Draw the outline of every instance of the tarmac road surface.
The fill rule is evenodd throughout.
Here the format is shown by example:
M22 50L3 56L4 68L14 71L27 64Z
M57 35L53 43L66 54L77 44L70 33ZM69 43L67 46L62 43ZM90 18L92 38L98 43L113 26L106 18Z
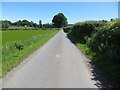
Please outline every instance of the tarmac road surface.
M97 88L96 84L95 86L96 81L91 79L93 78L91 73L88 67L84 61L83 55L75 45L71 43L71 42L67 37L65 33L62 30L58 33L32 55L31 55L27 58L26 63L18 68L18 69L13 72L11 76L7 76L10 77L4 80L3 81L3 88Z

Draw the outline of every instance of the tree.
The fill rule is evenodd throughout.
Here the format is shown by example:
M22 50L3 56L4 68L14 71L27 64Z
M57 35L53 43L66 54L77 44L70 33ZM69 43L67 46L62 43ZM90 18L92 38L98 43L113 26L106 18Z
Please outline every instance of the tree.
M33 23L33 27L38 27L40 26L35 23Z
M112 22L114 19L111 19Z
M2 22L2 28L8 28L9 26L9 24L5 22Z
M29 21L25 20L22 21L22 26L26 26L29 27Z
M2 28L7 28L11 26L12 24L10 21L6 20L5 21L1 21L2 23Z
M59 28L66 26L67 26L67 19L64 15L63 13L58 13L58 14L54 16L52 22L54 27Z
M39 27L42 28L42 21L40 19L39 23Z
M21 20L18 21L12 24L15 26L21 26L22 24Z
M34 24L32 20L30 23L29 21L29 26L32 27L33 27L33 23Z
M48 23L44 24L41 26L44 28L52 28L52 24Z

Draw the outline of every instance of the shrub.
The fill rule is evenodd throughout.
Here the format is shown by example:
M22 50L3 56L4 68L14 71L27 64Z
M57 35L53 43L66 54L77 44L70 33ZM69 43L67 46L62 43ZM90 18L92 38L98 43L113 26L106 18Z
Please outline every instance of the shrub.
M91 36L93 32L97 31L96 30L95 26L89 23L85 22L81 23L77 23L74 25L73 26L73 27L70 33L76 40L77 42L86 43L87 38Z
M66 26L68 27L64 27L63 29L65 33L69 33L71 31L72 27L73 26Z
M16 49L21 50L25 49L24 48L24 45L21 43L15 43L15 45Z
M120 20L116 21L118 22L111 22L107 24L107 25L100 28L99 27L99 31L94 34L88 42L88 45L94 50L98 52L101 51L106 52L104 51L108 51L105 49L113 49L117 48L118 49L120 45L119 41L120 39Z
M42 28L42 30L48 30L46 28Z
M120 63L120 42L119 44L120 38L120 20L116 20L115 22L114 20L108 23L104 26L100 28L99 28L98 32L97 32L89 39L87 45L88 43L88 45L93 51L97 52L97 57L96 61L97 60L96 62L103 68L103 70L107 72L111 79L115 80L116 81L120 82L120 76L119 78L120 72L119 73Z
M95 26L95 27L99 27L103 26L108 22L104 20L100 21L86 21L86 22Z

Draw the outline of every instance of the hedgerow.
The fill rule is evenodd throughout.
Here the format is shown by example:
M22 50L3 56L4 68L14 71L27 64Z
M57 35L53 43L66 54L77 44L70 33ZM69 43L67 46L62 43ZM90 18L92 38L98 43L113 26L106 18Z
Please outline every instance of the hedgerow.
M86 22L76 23L73 27L70 33L68 33L69 38L80 48L83 50L81 51L85 51L86 55L98 66L102 69L110 79L118 83L120 83L120 65L120 32L120 20L114 20L110 22L90 22L92 21ZM83 45L85 48L80 47Z
M91 36L93 32L97 31L96 30L95 26L89 23L85 22L79 22L81 23L77 23L74 25L73 26L70 33L69 34L73 36L75 38L76 42L86 43L87 38Z
M68 26L63 28L64 32L69 33L71 31L72 27L73 26Z
M114 21L110 22L104 26L98 29L100 30L94 34L88 41L88 43L87 43L90 48L94 51L98 53L98 57L99 57L96 62L99 63L101 63L101 65L100 65L108 74L111 78L115 80L120 82L120 76L119 78L120 72L119 73L120 65L120 42L119 44L120 38L120 20L116 20L118 21Z

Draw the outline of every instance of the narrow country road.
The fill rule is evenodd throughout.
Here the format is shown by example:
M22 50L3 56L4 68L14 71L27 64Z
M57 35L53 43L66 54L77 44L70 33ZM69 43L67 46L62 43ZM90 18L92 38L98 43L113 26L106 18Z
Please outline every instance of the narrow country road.
M75 45L70 42L65 33L62 30L51 39L43 46L39 49L37 51L32 57L27 57L30 59L14 72L12 72L12 75L8 78L5 80L3 80L3 88L93 88L98 87L94 84L96 84L96 81L92 80L92 75L87 65L84 61L83 55L75 46Z

